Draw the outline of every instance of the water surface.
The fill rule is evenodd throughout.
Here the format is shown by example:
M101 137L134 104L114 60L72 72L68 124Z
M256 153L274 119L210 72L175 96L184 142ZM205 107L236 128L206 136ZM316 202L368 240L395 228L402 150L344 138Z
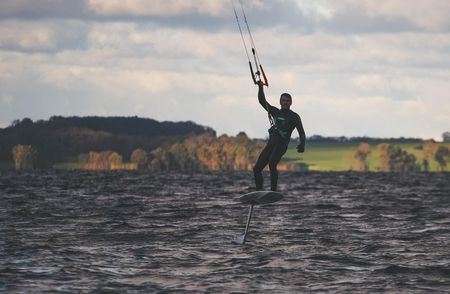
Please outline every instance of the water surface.
M384 291L400 293L450 292L450 173L280 173L280 189L285 196L279 203L255 207L250 230L246 245L236 245L230 241L243 234L249 207L238 202L238 196L252 190L252 176L245 172L228 172L193 174L181 173L98 172L53 171L25 173L7 172L0 175L0 291L11 293L68 292L72 293L111 292L151 293L181 292L289 293L298 292L367 292Z

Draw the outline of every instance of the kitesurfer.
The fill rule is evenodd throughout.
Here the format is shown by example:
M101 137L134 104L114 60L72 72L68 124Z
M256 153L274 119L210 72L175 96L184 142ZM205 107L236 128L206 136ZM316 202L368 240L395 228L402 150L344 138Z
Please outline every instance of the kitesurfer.
M286 151L288 147L292 131L293 131L296 127L299 135L300 143L297 147L298 152L303 153L305 149L305 134L300 116L290 109L292 102L292 98L290 94L286 93L281 94L280 99L281 110L269 104L266 99L263 87L264 83L260 81L257 82L259 88L258 93L258 99L260 104L268 113L273 124L269 130L269 139L266 145L262 151L253 169L256 187L256 190L263 190L263 177L262 172L265 166L269 164L271 187L271 191L277 191L277 186L278 176L277 165Z

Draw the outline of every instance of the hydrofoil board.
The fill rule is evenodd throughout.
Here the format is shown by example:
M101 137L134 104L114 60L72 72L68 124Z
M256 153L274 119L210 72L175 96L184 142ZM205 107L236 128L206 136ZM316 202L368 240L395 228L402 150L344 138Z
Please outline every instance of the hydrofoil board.
M255 205L256 204L267 204L274 203L282 199L284 197L281 193L273 191L255 191L243 195L239 198L242 203Z

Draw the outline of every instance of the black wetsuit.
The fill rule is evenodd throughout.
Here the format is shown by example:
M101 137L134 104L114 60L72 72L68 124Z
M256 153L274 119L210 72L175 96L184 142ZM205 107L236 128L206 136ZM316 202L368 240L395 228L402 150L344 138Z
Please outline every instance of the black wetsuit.
M296 113L289 109L279 109L269 104L266 100L262 86L259 87L258 97L259 103L269 112L273 119L275 124L269 130L269 141L262 151L253 169L255 178L256 190L263 190L263 179L262 172L265 166L269 164L271 183L271 190L276 192L278 177L277 165L286 151L288 147L292 131L297 127L300 139L299 149L304 150L305 140L305 135L300 116Z

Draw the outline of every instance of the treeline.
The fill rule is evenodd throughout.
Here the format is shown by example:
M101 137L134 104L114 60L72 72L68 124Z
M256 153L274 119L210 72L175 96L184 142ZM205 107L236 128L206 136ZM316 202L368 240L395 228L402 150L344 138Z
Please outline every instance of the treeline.
M80 154L78 157L78 164L72 166L73 168L93 170L106 170L123 169L127 169L128 165L124 164L122 156L116 152L110 151L94 152L90 151L92 152Z
M77 162L65 163L64 168L96 170L131 169L137 169L154 171L195 171L218 170L251 170L263 146L263 142L256 140L252 140L244 133L240 133L235 137L224 135L217 138L214 134L206 133L199 135L193 135L171 142L167 142L153 150L136 149L131 153L129 162L125 162L122 155L116 152L108 151L82 153L77 156ZM18 145L12 150L17 169L25 169L34 167L37 152L31 145ZM279 169L286 170L296 170L296 165L289 163L282 163Z
M398 146L387 143L378 144L373 151L371 145L365 142L361 143L353 152L353 159L351 167L351 170L358 171L370 171L370 162L375 162L377 170L388 172L402 172L425 171L430 171L430 163L433 161L437 162L441 171L445 171L450 162L450 147L444 145L430 140L424 142L416 147L416 151L422 153L421 162L415 155L404 150ZM375 157L375 161L369 161L369 158L372 152L376 153Z
M49 168L56 162L75 161L78 154L111 150L120 154L130 154L135 148L143 148L147 150L152 150L164 143L172 141L178 137L193 134L209 133L215 136L215 131L211 128L198 125L192 122L160 122L150 119L134 117L69 117L53 116L47 121L42 120L34 122L30 119L16 120L8 127L0 130L0 162L12 162L12 150L16 145L32 146L36 154L33 165L42 168Z
M223 170L251 170L263 146L263 142L256 140L252 140L244 133L240 133L235 137L224 135L217 137L210 133L206 133L199 135L192 135L170 143L166 143L159 147L153 150L145 150L141 148L137 148L131 153L129 162L125 163L122 156L116 152L108 151L83 153L78 156L78 162L65 166L71 168L97 170L126 169L133 169L148 170L153 172L162 171L190 171ZM285 169L291 170L295 166L284 164Z
M307 138L307 142L328 142L330 143L335 142L339 143L348 142L353 142L370 143L374 144L375 143L419 143L423 142L423 139L419 138L409 138L405 137L393 138L381 138L362 136L353 137L339 136L328 136L314 135Z
M224 135L217 137L210 133L206 133L199 135L192 135L174 142L166 143L150 152L140 148L135 149L131 154L129 163L124 163L121 156L116 153L108 151L99 153L95 152L91 152L87 154L81 154L78 158L78 163L71 167L86 169L133 169L148 170L152 172L165 171L188 171L192 172L199 171L230 170L252 170L255 163L265 143L263 141L250 139L245 133L241 132L236 137ZM307 165L290 162L283 162L279 164L279 170L292 171L304 170L307 169Z
M137 164L141 168L146 168L152 171L177 170L186 171L219 170L251 170L263 146L261 142L249 139L246 134L241 132L235 137L224 135L217 137L209 133L196 136L191 136L180 141L170 144L166 144L150 152L146 152L141 149L135 150L131 156L131 161Z
M420 138L410 138L406 137L392 138L382 138L362 136L353 137L339 136L328 136L314 135L307 138L308 142L353 142L370 143L372 144L377 143L381 144L382 143L388 143L392 144L399 143L422 143L424 140ZM447 143L445 142L450 142L450 132L443 132L442 135L442 142Z
M142 169L147 169L151 171L171 171L175 170L180 171L231 170L252 170L255 163L265 143L264 141L250 139L243 131L236 136L230 136L224 135L217 137L209 133L196 136L191 136L180 141L170 144L166 144L150 152L146 152L141 149L135 150L131 156L131 160L138 167ZM307 166L304 164L289 162L281 162L278 166L278 170L291 171L307 170Z
M57 163L67 168L98 169L143 169L151 171L169 171L173 170L190 171L215 170L251 170L265 143L264 140L251 139L243 132L234 137L225 135L218 137L213 129L188 122L173 123L167 122L160 123L154 120L135 117L84 117L65 117L55 116L46 121L33 122L30 118L14 122L8 127L0 130L0 162L14 162L16 169L39 168L51 168ZM384 141L374 138L368 138L367 142L359 141L365 138L327 137L313 136L306 142L343 142L343 146L355 146L355 142L360 145L352 151L352 158L345 157L345 168L357 171L389 171L400 172L438 170L445 171L450 164L450 150L447 144L411 138L400 138ZM309 165L299 162L296 156L292 161L282 162L278 165L279 170L308 170ZM396 143L414 143L407 150L400 148ZM443 133L443 142L450 142L450 133Z

